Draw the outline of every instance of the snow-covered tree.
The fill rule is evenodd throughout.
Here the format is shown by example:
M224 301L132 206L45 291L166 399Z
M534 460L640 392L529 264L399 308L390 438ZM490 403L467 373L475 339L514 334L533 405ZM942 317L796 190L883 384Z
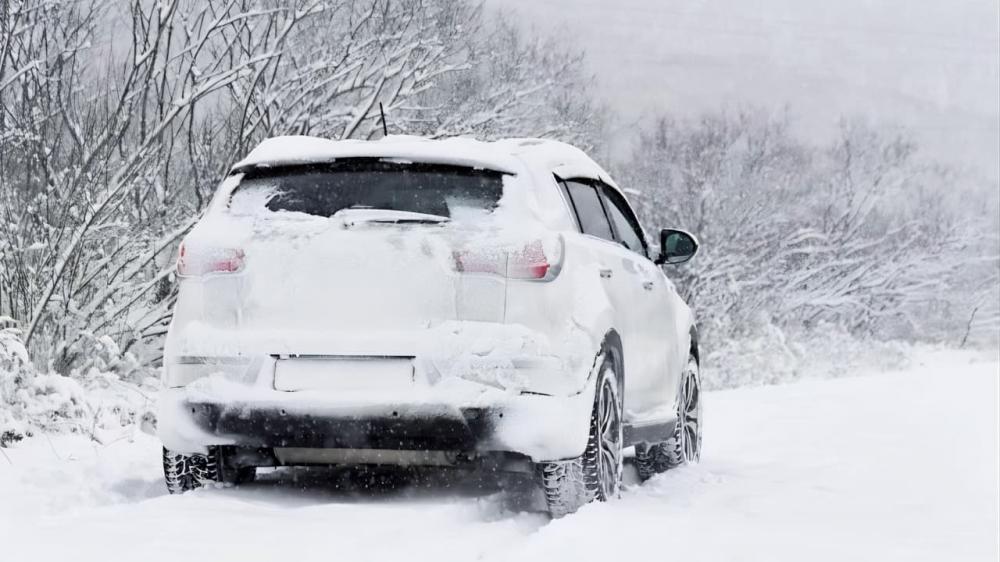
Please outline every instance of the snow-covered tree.
M662 117L643 133L632 156L620 166L625 184L641 192L638 202L647 227L678 226L694 231L703 241L703 255L674 273L697 310L704 331L714 336L754 336L766 325L807 329L828 322L857 335L959 342L963 328L976 306L992 300L997 286L998 232L990 191L922 160L912 142L896 131L878 132L863 124L845 121L835 142L820 150L790 134L787 116L749 109L738 112L713 114L696 121L680 122Z

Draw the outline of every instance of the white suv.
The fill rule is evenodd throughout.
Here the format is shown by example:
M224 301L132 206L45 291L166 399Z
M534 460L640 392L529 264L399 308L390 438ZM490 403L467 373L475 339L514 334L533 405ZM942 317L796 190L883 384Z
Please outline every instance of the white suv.
M332 141L302 136L268 139L232 168L202 219L184 240L177 265L180 290L166 343L157 432L163 442L165 478L171 492L186 491L210 481L237 483L253 478L256 467L299 465L379 465L477 467L536 473L553 515L567 514L591 499L606 500L619 494L624 449L633 445L641 477L699 458L701 438L697 337L692 314L658 264L684 262L695 254L698 242L684 231L662 230L658 247L652 249L624 195L605 171L577 148L548 140L518 139L490 142L392 137L377 141Z

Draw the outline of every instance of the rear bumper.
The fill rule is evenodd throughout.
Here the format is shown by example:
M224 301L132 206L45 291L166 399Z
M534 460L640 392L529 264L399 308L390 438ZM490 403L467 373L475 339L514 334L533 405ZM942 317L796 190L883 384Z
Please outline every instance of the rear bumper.
M458 415L437 414L430 412L400 414L397 410L386 414L352 415L339 415L331 412L321 413L290 412L281 408L238 403L224 405L211 403L187 403L183 405L190 413L190 421L207 435L219 438L221 442L244 447L262 448L279 447L470 451L489 441L495 429L493 419L497 414L488 410L471 408L460 411Z
M460 405L455 403L426 401L415 403L397 400L366 404L349 401L332 396L302 398L295 393L274 392L272 397L226 401L190 395L185 389L162 390L158 410L158 435L167 448L182 452L204 452L209 446L226 445L258 449L279 448L367 449L407 451L446 451L464 453L515 453L529 457L534 461L557 460L579 456L586 446L587 432L593 399L591 391L568 397L508 394L493 390L483 393L493 399L478 398L475 404Z

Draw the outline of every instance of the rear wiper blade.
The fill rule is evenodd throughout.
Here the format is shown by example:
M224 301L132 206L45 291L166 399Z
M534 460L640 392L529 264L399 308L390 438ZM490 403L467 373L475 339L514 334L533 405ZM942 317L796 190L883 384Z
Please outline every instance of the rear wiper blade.
M344 218L345 222L354 224L363 222L385 224L438 224L450 221L449 217L439 215L388 209L364 208L346 208L337 212L332 216Z
M383 224L440 224L449 220L450 219L391 219L393 220L385 219L380 219L376 220L368 220L363 222Z

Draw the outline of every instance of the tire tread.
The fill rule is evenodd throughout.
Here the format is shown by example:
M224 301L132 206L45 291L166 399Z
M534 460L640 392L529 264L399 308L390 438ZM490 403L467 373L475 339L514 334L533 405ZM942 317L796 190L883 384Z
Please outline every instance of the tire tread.
M664 441L648 444L641 444L636 446L636 452L634 462L639 475L640 481L645 481L662 472L679 467L687 463L683 449L683 428L680 422L681 413L678 411L678 418L670 435ZM693 354L690 359L695 361Z
M599 396L595 394L595 404L592 410L589 427L589 434L586 448L581 456L570 460L539 463L537 467L549 512L553 518L559 518L574 512L591 501L598 500L604 501L610 498L601 498L601 491L598 458L600 451L599 437L600 431L600 423L597 402ZM603 384L603 373L609 357L601 362L602 374L598 381L598 385Z
M170 494L178 494L186 492L220 481L220 476L218 456L214 448L210 448L208 455L176 453L163 447L163 467L166 486Z

